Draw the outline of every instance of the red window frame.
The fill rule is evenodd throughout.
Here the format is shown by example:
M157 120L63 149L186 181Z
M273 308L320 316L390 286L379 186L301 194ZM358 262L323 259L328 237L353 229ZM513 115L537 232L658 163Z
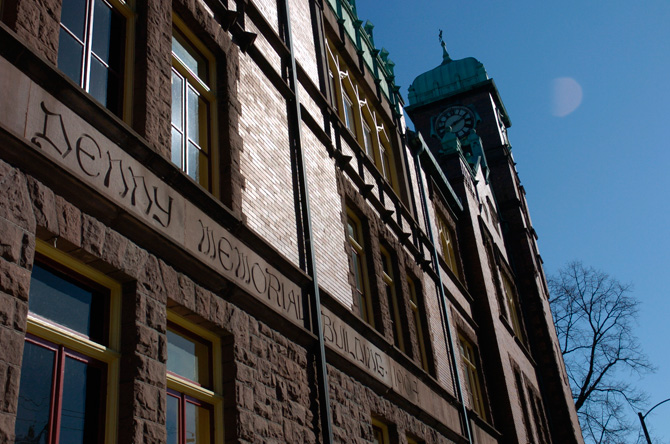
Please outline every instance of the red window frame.
M179 399L178 410L178 444L186 444L186 404L189 403L205 409L209 412L210 418L209 424L210 424L210 444L214 443L215 436L214 419L214 409L212 405L204 402L173 389L167 388L167 395Z
M25 341L52 351L55 353L53 369L51 377L51 395L50 399L48 436L46 442L50 444L59 444L60 435L60 429L62 409L63 387L63 383L65 375L65 361L68 357L98 368L101 370L100 398L100 409L98 413L98 422L100 426L98 430L98 442L104 442L106 394L107 367L105 363L67 348L62 345L56 344L28 333L26 336Z

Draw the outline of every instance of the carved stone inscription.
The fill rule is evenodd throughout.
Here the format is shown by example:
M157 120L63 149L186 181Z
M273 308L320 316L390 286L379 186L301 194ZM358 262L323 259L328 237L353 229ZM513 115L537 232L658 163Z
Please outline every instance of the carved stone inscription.
M323 334L325 343L353 363L406 399L417 405L443 423L457 430L461 427L457 409L432 390L418 378L392 359L380 349L363 337L351 327L343 322L327 308L322 307Z
M281 274L264 260L198 209L187 202L187 216L185 224L186 238L185 246L187 250L214 269L236 283L248 292L261 300L300 326L304 326L304 319L301 292L299 287Z
M189 252L195 257L230 280L250 294L300 326L304 326L302 301L300 288L265 261L122 149L0 57L0 79L10 78L23 87L13 95L0 94L0 108L16 107L11 113L0 112L0 122L20 134L37 150L113 203ZM3 103L7 97L12 97L12 103ZM16 119L17 114L24 118Z
M377 347L364 338L351 327L343 322L325 307L321 308L324 339L325 343L333 348L380 381L389 386L392 386L392 375L389 357Z
M184 200L142 165L64 106L43 91L33 86L29 103L25 136L47 156L64 167L80 179L151 226L183 244L183 230Z

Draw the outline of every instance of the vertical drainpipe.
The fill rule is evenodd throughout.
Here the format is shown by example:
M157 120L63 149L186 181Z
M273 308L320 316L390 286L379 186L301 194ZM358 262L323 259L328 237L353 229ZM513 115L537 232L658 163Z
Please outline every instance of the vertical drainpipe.
M310 304L311 329L318 339L316 354L317 362L317 379L322 436L324 444L333 444L332 422L324 341L322 325L321 308L319 289L313 244L313 239L308 188L304 157L301 141L301 116L295 56L292 39L290 14L288 0L281 0L281 5L283 9L285 25L285 39L290 55L290 65L288 69L289 86L293 92L293 103L289 105L289 127L296 172L298 176L298 193L293 193L300 198L300 214L296 215L302 219L306 271L312 280L312 299Z
M469 443L474 444L469 421L468 412L464 400L459 368L453 340L446 296L439 267L437 248L435 243L432 228L428 216L428 207L426 195L421 172L419 157L422 151L425 149L422 142L414 153L414 157L417 179L419 183L419 189L426 228L431 246L430 252L434 270L437 277L438 291L440 299L440 306L442 310L443 328L444 331L450 358L454 373L458 399L462 407L462 413L466 435Z

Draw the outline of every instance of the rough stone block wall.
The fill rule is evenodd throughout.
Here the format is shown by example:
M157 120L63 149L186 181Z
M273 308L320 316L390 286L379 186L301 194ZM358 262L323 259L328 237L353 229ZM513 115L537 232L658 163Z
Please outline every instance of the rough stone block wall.
M0 442L14 442L14 420L16 416L24 334L25 336L30 280L30 272L34 255L35 243L34 235L36 224L28 188L29 182L25 175L0 160L0 208L0 294L0 349L4 351L0 357Z
M338 443L352 443L361 444L373 442L372 417L382 421L388 428L391 442L402 444L407 444L406 435L410 435L428 444L446 444L454 442L433 428L427 425L395 404L381 397L370 388L334 368L329 367L329 375L334 441Z
M39 181L0 160L0 185L4 191L0 197L0 347L11 352L0 355L0 442L12 442L18 397L21 359L26 328L30 280L35 248L35 234L55 244L70 256L102 271L123 284L119 400L119 442L163 443L166 439L166 371L167 349L166 330L168 309L222 336L223 355L225 426L226 442L315 442L313 409L314 387L313 378L307 370L313 362L306 351L216 294L197 284L189 277L57 195Z
M59 27L61 11L61 0L16 0L12 1L5 1L3 15L7 23L31 49L55 65L57 61Z

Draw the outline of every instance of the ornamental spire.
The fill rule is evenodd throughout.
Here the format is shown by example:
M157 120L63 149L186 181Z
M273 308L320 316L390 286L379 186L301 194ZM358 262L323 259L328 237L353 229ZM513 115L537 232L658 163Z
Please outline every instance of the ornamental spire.
M452 61L448 53L446 48L446 44L443 39L443 32L440 28L439 32L439 36L438 36L440 44L443 50L443 60L442 64L444 64L448 63Z

